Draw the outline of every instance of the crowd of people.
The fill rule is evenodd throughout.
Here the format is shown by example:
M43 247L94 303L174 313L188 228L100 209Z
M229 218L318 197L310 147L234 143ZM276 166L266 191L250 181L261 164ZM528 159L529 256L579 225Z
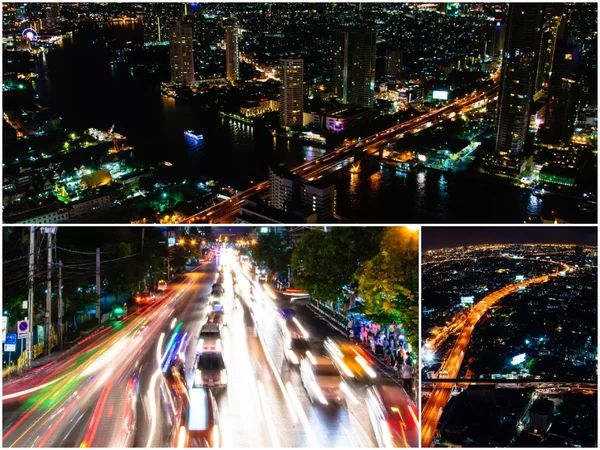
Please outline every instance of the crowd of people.
M354 323L354 321L349 321L347 328L349 338L358 343L365 348L369 349L376 357L393 371L397 377L402 380L403 385L408 394L412 396L413 384L413 361L408 350L408 344L402 334L399 326L392 325L388 328L387 333L377 324L361 323Z

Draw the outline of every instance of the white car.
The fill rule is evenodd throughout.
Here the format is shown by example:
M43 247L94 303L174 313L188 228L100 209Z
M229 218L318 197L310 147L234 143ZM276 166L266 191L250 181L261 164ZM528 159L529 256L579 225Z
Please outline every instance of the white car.
M342 385L343 381L337 368L331 360L325 357L315 357L310 352L306 352L306 358L302 359L300 363L300 371L302 382L311 402L324 405L345 403L345 398Z

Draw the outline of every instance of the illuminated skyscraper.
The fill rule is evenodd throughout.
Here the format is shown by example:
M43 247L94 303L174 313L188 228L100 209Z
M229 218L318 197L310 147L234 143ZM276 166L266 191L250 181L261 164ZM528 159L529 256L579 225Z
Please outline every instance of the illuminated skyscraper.
M193 44L192 35L193 28L192 23L186 20L176 20L171 22L169 33L170 53L171 83L194 83L194 78Z
M287 127L302 126L303 122L303 110L304 88L303 84L304 70L304 60L300 58L280 58L282 83L280 101L280 126Z
M334 94L343 102L369 108L373 107L374 99L375 77L376 47L376 36L375 31L341 30L333 30L333 37L334 50L333 55L333 63L332 86Z
M502 73L497 114L496 152L507 153L516 155L522 152L529 128L531 103L533 99L538 62L543 11L543 4L511 3L509 7L508 20L507 41L504 49Z
M397 77L401 73L402 69L402 65L403 51L399 49L388 49L386 53L386 75L392 77Z
M579 49L574 43L572 39L566 36L565 27L561 25L553 52L553 59L549 73L550 75L544 123L541 133L541 139L544 144L554 145L567 144L573 135L577 112L579 89L577 70L579 58Z
M562 13L562 4L550 3L545 5L540 44L540 52L536 74L535 91L536 93L542 90L547 93L549 80L554 56L554 52L559 34L564 34L566 25L566 19Z
M239 77L239 30L236 18L226 19L224 25L225 31L226 53L226 76L228 81L235 82Z

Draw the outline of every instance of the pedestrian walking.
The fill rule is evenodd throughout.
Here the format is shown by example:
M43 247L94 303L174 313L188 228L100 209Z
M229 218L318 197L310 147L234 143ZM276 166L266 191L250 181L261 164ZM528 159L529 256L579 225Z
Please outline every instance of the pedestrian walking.
M411 368L408 364L404 363L402 367L401 373L403 384L404 387L407 393L412 396L412 386L413 382L412 377L412 370Z

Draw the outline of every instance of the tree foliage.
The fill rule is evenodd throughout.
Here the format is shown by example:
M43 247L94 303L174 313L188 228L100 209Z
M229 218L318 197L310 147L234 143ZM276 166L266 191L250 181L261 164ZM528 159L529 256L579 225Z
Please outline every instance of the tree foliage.
M350 308L350 300L345 297L344 287L354 284L354 274L363 262L368 260L376 254L381 237L381 229L374 228L337 227L328 232L321 230L313 230L305 234L296 245L292 255L292 278L295 285L307 290L312 297L339 305L345 313Z
M255 262L262 266L266 267L273 273L284 273L291 261L291 251L288 246L282 235L278 233L271 231L272 232L261 234L258 238L256 245L252 249L252 255Z
M368 317L387 326L393 322L402 324L408 341L413 347L417 349L419 316L418 299L418 234L407 229L394 227L385 229L380 250L377 254L363 265L357 273L356 278L358 286L357 293L363 300L361 311Z
M104 247L106 251L111 252L111 259L118 259L123 258L123 260L115 262L107 274L105 271L106 287L107 293L114 295L118 301L120 295L133 293L137 288L140 274L139 267L129 258L132 254L131 245L126 242L116 242L118 243L108 245Z

